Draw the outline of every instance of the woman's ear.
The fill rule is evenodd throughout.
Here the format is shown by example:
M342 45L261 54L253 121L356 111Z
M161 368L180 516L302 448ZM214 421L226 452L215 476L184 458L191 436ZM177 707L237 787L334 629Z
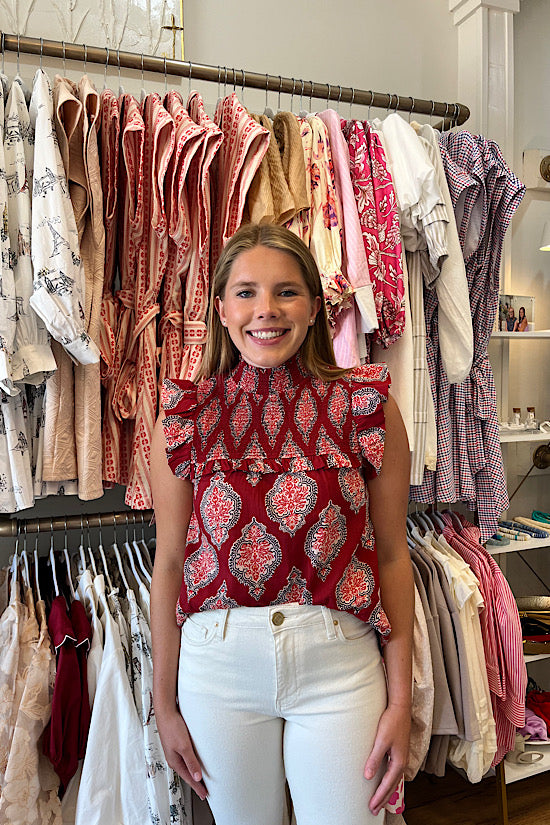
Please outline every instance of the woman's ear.
M226 326L226 319L222 299L217 295L214 300L214 305L215 309L219 315L222 326Z

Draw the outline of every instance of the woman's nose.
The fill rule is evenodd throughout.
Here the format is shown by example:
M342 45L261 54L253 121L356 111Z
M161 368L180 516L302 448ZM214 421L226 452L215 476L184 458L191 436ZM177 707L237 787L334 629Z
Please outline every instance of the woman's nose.
M275 297L268 295L260 297L257 304L256 311L257 316L261 318L268 317L273 317L277 312L277 303Z

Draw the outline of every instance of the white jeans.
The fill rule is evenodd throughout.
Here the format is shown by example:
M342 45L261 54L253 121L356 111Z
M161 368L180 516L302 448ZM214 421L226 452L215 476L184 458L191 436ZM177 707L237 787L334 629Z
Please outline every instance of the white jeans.
M182 629L178 684L179 704L203 768L208 800L217 825L282 825L285 777L289 784L298 825L365 825L384 820L371 814L367 805L381 777L367 782L362 773L374 739L378 720L386 705L386 682L374 629L350 614L322 607L287 604L280 606L207 611L189 616Z

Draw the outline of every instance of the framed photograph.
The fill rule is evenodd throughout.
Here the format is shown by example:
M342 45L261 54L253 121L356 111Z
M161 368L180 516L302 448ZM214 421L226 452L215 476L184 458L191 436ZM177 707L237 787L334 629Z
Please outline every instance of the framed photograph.
M512 333L513 331L518 333L535 330L535 300L533 296L526 296L507 294L499 294L499 305L497 315L495 322L495 331Z

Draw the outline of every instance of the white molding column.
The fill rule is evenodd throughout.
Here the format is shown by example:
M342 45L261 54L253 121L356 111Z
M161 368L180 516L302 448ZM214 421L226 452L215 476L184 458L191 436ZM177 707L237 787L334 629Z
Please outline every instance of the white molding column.
M520 11L520 0L448 0L448 6L458 30L458 99L470 107L471 115L464 128L493 140L499 145L508 164L512 166L514 155L514 63L513 16ZM508 397L509 341L503 340L499 349L499 368L495 370L500 417L507 417ZM501 267L500 292L512 293L512 278L511 231L507 231L504 241Z

